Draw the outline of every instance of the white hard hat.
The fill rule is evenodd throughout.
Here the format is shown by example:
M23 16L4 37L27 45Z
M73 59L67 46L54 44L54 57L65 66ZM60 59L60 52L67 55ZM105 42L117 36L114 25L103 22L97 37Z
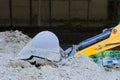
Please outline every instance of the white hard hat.
M43 31L39 33L29 42L27 44L20 52L18 55L17 59L26 59L33 55L36 56L46 58L50 60L57 61L59 61L61 57L60 52L59 40L58 40L57 36L53 33L49 31Z

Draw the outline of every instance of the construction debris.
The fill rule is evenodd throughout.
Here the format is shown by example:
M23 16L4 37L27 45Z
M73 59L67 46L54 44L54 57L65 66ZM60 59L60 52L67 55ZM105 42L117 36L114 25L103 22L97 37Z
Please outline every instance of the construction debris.
M43 60L37 59L33 57L33 60L26 61L24 60L13 60L18 54L19 52L25 45L30 39L28 36L19 31L8 31L4 32L0 32L0 80L120 80L120 70L112 69L110 71L106 71L103 67L98 65L91 60L83 54L79 56L75 57L74 56L67 59L63 59L60 63L56 63L50 62L46 60ZM39 68L34 65L30 65L34 63L36 60L36 63L40 63L42 65L39 65L38 64ZM42 64L41 63L42 61ZM58 67L55 67L56 66Z

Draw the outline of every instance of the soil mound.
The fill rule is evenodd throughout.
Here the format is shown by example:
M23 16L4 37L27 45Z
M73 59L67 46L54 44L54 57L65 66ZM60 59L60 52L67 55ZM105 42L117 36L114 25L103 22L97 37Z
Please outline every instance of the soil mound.
M83 54L79 56L75 57L71 57L67 59L62 60L59 64L58 62L58 67L55 68L49 65L42 66L39 68L37 68L29 63L25 61L19 60L12 60L12 58L16 57L18 52L21 50L30 39L31 38L19 31L8 31L4 32L0 32L0 79L3 80L119 80L120 78L120 71L113 70L109 71L105 71L105 70L103 67L99 66Z

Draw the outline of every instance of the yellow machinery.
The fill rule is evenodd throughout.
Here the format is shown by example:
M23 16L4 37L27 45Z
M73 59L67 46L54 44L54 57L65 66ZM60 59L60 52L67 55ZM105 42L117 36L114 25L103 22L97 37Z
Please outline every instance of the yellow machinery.
M103 51L110 49L115 47L120 46L120 23L119 25L115 26L117 27L111 28L111 32L108 38L105 39L96 43L85 48L76 52L75 55L80 55L82 53L86 54L87 56L91 56L92 55L100 52Z
M59 61L63 58L68 58L66 57L81 55L79 54L83 53L88 56L91 56L92 55L100 52L103 51L119 46L120 46L120 24L115 27L108 29L104 29L102 33L85 40L80 42L78 45L73 45L73 46L69 48L64 51L59 45L59 41L56 35L53 33L49 31L43 31L39 33L29 42L28 43L20 52L19 55L20 55L19 59L27 59L32 56L35 56L45 58L49 60L55 61Z

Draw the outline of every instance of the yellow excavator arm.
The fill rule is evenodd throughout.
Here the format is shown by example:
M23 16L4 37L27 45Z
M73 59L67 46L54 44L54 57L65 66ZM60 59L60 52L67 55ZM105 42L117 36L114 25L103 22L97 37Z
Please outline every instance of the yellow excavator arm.
M59 41L56 35L53 33L49 31L43 31L39 33L29 42L27 44L20 52L19 55L21 55L17 58L22 59L27 59L32 56L36 56L44 58L49 60L56 61L60 61L62 57L64 58L68 58L69 56L80 55L82 53L83 53L87 56L91 56L92 55L100 52L103 51L119 46L120 46L120 24L116 26L116 27L108 29L104 29L102 33L85 40L80 42L78 45L73 45L73 46L68 48L65 50L62 49L59 45Z
M120 46L120 24L116 26L117 27L112 28L110 35L108 38L98 42L87 47L81 50L79 50L74 54L77 55L81 55L79 54L83 53L87 56L90 56L100 52L103 51L110 49L115 47Z

